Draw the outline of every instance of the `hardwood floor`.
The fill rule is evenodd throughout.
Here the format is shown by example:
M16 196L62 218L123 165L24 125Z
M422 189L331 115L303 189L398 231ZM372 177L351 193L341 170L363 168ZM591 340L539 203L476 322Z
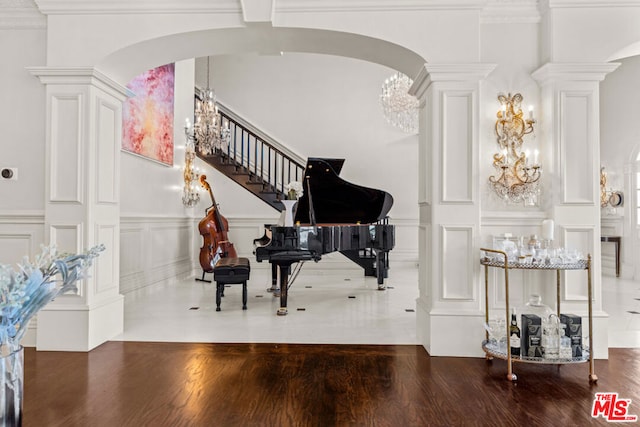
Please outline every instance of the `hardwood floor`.
M609 425L603 418L592 419L591 410L595 392L617 392L620 398L631 399L628 413L640 416L640 349L610 349L610 359L595 361L598 384L589 385L587 364L557 366L520 364L513 366L520 379L515 384L506 381L506 363L499 360L487 361L481 358L430 357L422 347L410 345L207 344L120 342L112 341L87 353L37 352L32 348L25 348L25 377L24 426L257 426L511 426L566 426Z

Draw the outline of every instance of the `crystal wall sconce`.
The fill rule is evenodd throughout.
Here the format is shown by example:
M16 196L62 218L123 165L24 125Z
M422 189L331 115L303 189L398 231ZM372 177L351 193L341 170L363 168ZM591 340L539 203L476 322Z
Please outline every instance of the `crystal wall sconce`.
M521 105L523 98L521 94L517 92L513 97L510 93L506 95L499 93L498 100L500 101L501 107L497 114L495 129L500 152L493 155L493 165L495 169L495 175L489 177L490 186L503 201L514 204L521 203L527 205L536 205L539 192L539 182L542 170L538 158L538 149L534 150L533 159L530 158L530 150L522 151L524 142L524 136L533 132L535 121L533 117L533 107L529 108L528 118L524 119Z
M614 190L610 188L607 188L607 181L608 177L603 165L600 170L600 202L601 208L607 208L607 214L616 214L616 208L623 206L624 199L623 194L621 191Z
M193 207L198 204L200 197L197 187L197 185L199 178L199 174L194 166L195 156L196 158L195 150L195 146L192 138L189 138L187 129L185 129L185 133L187 133L187 140L185 148L185 163L183 173L183 193L182 202L185 207Z

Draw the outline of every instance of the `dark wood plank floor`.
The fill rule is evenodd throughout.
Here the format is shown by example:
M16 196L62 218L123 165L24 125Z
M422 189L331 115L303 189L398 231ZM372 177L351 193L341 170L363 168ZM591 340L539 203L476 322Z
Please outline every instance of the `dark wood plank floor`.
M611 349L609 360L596 360L597 385L589 385L587 364L556 366L517 364L513 370L520 376L517 383L507 382L505 361L488 362L481 358L430 357L420 346L215 344L108 342L88 353L36 352L32 347L25 350L24 426L323 426L566 426L609 425L603 418L593 419L590 414L595 392L617 392L621 398L632 399L629 413L640 416L640 349Z

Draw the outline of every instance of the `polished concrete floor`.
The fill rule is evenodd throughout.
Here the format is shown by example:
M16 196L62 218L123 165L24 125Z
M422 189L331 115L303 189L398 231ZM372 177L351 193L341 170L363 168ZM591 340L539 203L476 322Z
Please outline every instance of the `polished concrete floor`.
M153 285L125 295L125 319L124 332L114 340L134 341L260 343L401 344L417 344L415 302L418 295L418 272L416 268L391 270L386 290L379 292L375 278L364 278L360 269L320 269L317 264L304 265L289 292L289 315L276 316L280 298L275 298L267 290L270 286L270 271L264 266L253 268L248 286L248 310L242 311L241 284L226 288L220 312L215 312L215 287L212 283L199 282L191 278L169 284ZM602 282L603 309L609 314L609 347L640 348L640 282L604 276Z

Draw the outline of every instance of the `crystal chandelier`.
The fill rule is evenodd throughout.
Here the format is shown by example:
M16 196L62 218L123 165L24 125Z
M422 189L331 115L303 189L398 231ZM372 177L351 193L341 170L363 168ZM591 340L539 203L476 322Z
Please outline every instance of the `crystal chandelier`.
M217 149L223 149L229 140L230 134L228 122L223 127L223 121L219 113L214 91L210 87L209 77L210 61L210 56L207 59L207 87L201 97L196 101L195 112L195 121L192 128L187 118L185 130L188 140L193 141L199 152L206 155L211 154Z
M417 133L418 129L418 112L419 102L414 96L409 95L408 91L413 82L409 77L404 74L398 72L384 81L380 98L381 103L384 115L386 119L392 126L397 127L407 133Z
M199 175L194 167L195 151L193 140L187 138L187 142L185 148L185 164L183 174L183 179L184 181L182 201L184 206L189 207L193 207L199 202L200 198L196 183L199 181Z
M528 119L523 119L523 113L520 107L523 97L518 93L512 96L509 92L508 95L501 94L497 97L501 104L501 108L497 114L498 119L494 125L500 152L493 155L493 165L496 171L496 175L489 177L489 182L494 191L505 201L511 203L518 203L522 202L528 205L536 205L539 193L539 181L542 171L538 159L538 149L534 151L533 161L530 161L529 149L522 153L523 137L527 134L532 133L534 129L533 108L529 107L529 115Z

